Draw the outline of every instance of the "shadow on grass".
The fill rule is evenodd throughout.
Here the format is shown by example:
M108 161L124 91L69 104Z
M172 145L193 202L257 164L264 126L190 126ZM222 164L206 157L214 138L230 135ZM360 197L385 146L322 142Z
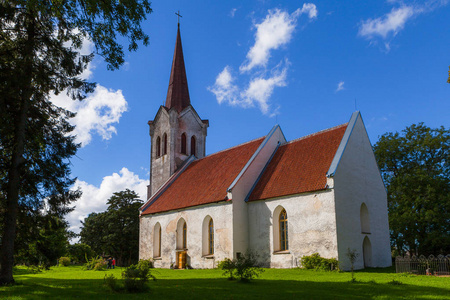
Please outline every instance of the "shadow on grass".
M304 299L368 299L377 297L383 299L428 298L445 299L450 299L449 290L442 288L417 286L404 284L398 285L383 283L360 282L356 283L342 282L328 282L281 280L269 280L259 279L247 284L234 281L229 281L223 278L217 279L160 279L149 283L150 291L145 293L131 294L123 294L110 291L103 283L103 279L74 279L68 280L41 278L34 278L30 280L24 279L21 284L0 289L0 298L29 299L55 298L68 299L76 298L81 299L125 299L140 299L144 297L152 297L156 299L277 299L281 298Z

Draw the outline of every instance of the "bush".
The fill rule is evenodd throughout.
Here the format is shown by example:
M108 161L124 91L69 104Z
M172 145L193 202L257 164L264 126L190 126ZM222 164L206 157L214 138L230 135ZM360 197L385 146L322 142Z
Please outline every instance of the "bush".
M122 272L122 277L124 280L124 287L126 291L131 292L138 292L145 291L147 288L146 284L150 279L157 280L151 273L149 264L147 259L147 261L143 260L141 264L136 265L132 265Z
M219 262L218 267L224 271L223 275L228 276L228 280L232 280L236 277L238 278L243 282L248 282L258 276L265 270L257 266L256 256L250 252L249 252L244 255L242 255L238 258L233 260L228 259L228 258L223 261Z
M59 260L59 266L69 266L71 261L69 257L60 257Z
M152 259L149 259L145 260L139 260L138 264L138 268L143 269L141 268L146 268L151 269L149 268L154 268L154 263Z
M84 264L84 269L87 270L98 270L98 271L106 269L107 263L104 259L98 256L96 257L94 259L94 257L89 260L88 261L88 262Z
M301 264L302 268L307 269L311 269L327 271L338 270L338 261L334 258L329 259L321 257L318 253L315 253L309 256L303 256L301 259Z
M226 277L230 280L234 280L234 273L233 275L234 269L234 264L232 260L228 258L227 258L224 260L219 262L217 267L222 270L224 271L223 274L223 276L228 276Z
M118 291L120 290L120 286L118 284L117 280L114 276L113 274L108 274L110 275L105 274L104 281L107 286L112 290L114 291Z

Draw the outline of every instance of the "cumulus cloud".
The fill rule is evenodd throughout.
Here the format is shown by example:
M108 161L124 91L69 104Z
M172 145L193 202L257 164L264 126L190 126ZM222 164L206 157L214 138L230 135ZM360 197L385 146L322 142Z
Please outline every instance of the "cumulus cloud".
M372 43L376 43L376 39L379 38L383 40L386 51L390 50L390 40L396 36L400 31L404 29L406 23L417 16L424 13L430 12L440 7L448 4L449 0L429 0L417 5L416 3L409 5L396 1L389 1L389 3L394 4L400 3L400 7L393 7L391 11L378 18L371 18L362 21L359 25L358 35L365 38L369 39Z
M302 8L299 8L294 12L290 14L286 11L278 9L269 10L265 19L260 23L254 25L256 29L255 38L255 43L251 48L247 54L247 60L240 67L240 71L243 72L249 71L255 67L260 66L266 66L270 57L270 52L277 49L281 46L285 45L290 42L294 30L297 24L298 17L302 14L308 14L309 19L317 17L317 10L315 5L311 3L305 3Z
M81 224L80 221L83 221L91 212L101 212L106 210L107 206L107 200L111 197L114 192L118 192L127 189L134 190L139 195L141 200L145 202L148 182L124 167L117 173L104 177L99 187L93 185L81 180L77 180L73 188L71 189L75 190L79 188L83 193L80 199L75 202L76 209L67 215L66 218L70 225L70 230L79 233Z
M345 83L344 81L340 81L337 86L336 91L337 92L343 90L344 90L344 83Z
M117 131L114 125L118 123L122 115L127 109L127 103L120 89L116 91L97 85L95 91L82 101L75 101L66 95L62 93L56 96L54 95L50 98L54 104L58 106L78 114L69 121L76 126L73 134L77 135L75 140L85 146L91 142L93 134L98 134L105 140L111 139L112 135L116 133Z
M270 70L267 69L270 62L271 52L281 47L286 45L291 41L293 33L297 25L298 17L304 14L307 15L308 19L313 19L317 17L318 13L316 6L311 3L305 3L303 6L292 13L279 9L273 9L268 11L268 13L260 23L254 24L254 28L256 29L254 45L249 49L245 61L240 65L238 77L249 76L244 80L238 79L229 65L225 66L223 70L217 75L214 85L207 88L214 94L219 104L226 103L233 106L239 106L244 108L257 106L263 114L271 116L278 114L279 105L275 110L271 109L270 99L276 87L282 87L287 85L287 74L289 63L287 59L278 63ZM245 87L238 84L249 80Z

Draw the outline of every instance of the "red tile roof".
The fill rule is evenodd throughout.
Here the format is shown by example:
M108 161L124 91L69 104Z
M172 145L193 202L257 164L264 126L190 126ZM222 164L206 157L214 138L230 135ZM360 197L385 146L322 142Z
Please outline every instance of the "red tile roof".
M249 201L259 200L289 195L320 190L325 189L326 183L326 174L338 148L348 124L344 124L339 126L304 137L290 142L279 147L269 164L250 195Z
M189 207L227 200L227 189L238 175L265 138L261 138L238 146L213 154L192 162L166 190L155 200L152 198L148 201L155 201L141 213L143 215L162 212Z

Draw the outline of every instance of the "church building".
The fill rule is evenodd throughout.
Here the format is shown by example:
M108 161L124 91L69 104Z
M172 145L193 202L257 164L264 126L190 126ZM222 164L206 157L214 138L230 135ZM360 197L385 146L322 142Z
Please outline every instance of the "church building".
M355 250L358 254L355 268L391 266L391 260L386 192L360 112L354 112L347 123L290 141L286 139L279 125L275 126L267 135L213 154L205 155L206 138L209 121L201 119L191 104L181 42L179 24L169 84L165 105L160 107L153 121L149 121L151 141L151 174L147 200L140 210L140 232L139 253L140 259L153 259L155 267L168 268L215 268L218 262L226 258L233 259L249 251L257 255L259 263L264 267L285 268L299 267L302 256L318 253L323 257L339 259L341 269L349 269L348 250Z

